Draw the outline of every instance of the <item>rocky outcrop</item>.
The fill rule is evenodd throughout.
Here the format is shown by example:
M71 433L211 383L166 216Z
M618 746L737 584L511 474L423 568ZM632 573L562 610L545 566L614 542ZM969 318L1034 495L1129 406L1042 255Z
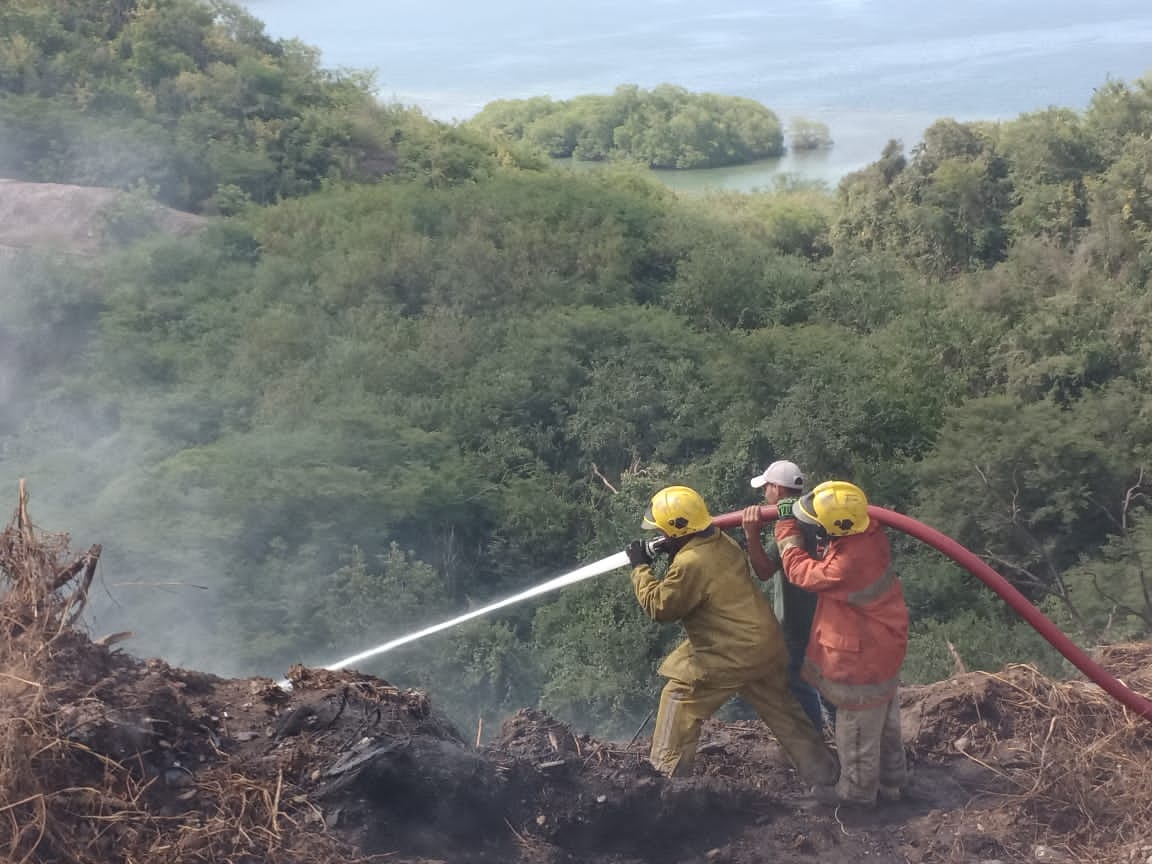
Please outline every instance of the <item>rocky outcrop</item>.
M30 248L53 250L76 255L95 255L116 241L118 234L131 227L128 223L149 226L166 233L184 234L195 230L207 222L204 217L138 201L134 196L117 189L0 179L0 254Z

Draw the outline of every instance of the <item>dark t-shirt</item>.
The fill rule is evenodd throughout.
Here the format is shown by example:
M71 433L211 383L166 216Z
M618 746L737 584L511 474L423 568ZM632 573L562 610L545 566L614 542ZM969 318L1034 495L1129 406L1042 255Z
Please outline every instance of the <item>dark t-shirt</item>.
M783 572L778 546L773 538L766 552L777 568L777 578L774 596L774 606L788 643L807 646L817 603L817 596L789 582ZM805 551L813 558L820 559L826 550L826 544L821 544L814 526L798 522L803 535Z

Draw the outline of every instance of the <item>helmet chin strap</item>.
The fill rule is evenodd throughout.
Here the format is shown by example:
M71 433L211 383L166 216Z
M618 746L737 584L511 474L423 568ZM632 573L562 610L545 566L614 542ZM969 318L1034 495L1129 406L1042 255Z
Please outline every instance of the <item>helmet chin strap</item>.
M695 538L709 536L719 529L710 524L708 527L700 531L673 538L669 538L663 546L663 550L673 555L691 540Z

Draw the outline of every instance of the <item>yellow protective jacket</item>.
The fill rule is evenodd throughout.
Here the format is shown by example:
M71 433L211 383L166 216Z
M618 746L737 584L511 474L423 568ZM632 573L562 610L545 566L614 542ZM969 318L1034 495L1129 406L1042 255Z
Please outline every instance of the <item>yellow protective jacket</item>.
M665 658L658 671L663 676L691 684L704 683L735 686L774 671L785 676L787 653L780 626L768 601L757 587L745 552L733 539L716 529L711 535L692 538L675 556L663 579L655 579L648 564L633 568L632 580L637 600L648 615L656 621L680 621L686 632L687 639Z

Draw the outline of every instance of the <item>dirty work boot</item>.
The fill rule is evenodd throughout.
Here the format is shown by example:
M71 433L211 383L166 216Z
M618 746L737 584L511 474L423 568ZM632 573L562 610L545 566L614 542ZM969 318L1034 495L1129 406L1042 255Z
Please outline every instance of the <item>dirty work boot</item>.
M912 771L907 768L905 764L898 764L894 770L886 771L882 755L881 780L877 794L878 801L893 803L901 801L918 800L924 796L918 795L914 787L915 781ZM902 763L902 758L896 760Z
M818 804L835 807L848 807L866 809L874 807L876 801L871 801L847 797L840 793L835 785L813 785L810 794L811 799Z
M905 790L899 786L890 786L882 785L878 787L877 796L877 800L884 802L893 803L901 801L905 796Z
M810 796L816 803L832 806L837 805L840 800L837 794L835 785L813 785L810 790Z
M866 801L862 798L851 798L843 794L834 786L812 786L811 798L819 804L826 804L830 806L850 806L850 808L860 808L869 809L876 805L876 801Z

